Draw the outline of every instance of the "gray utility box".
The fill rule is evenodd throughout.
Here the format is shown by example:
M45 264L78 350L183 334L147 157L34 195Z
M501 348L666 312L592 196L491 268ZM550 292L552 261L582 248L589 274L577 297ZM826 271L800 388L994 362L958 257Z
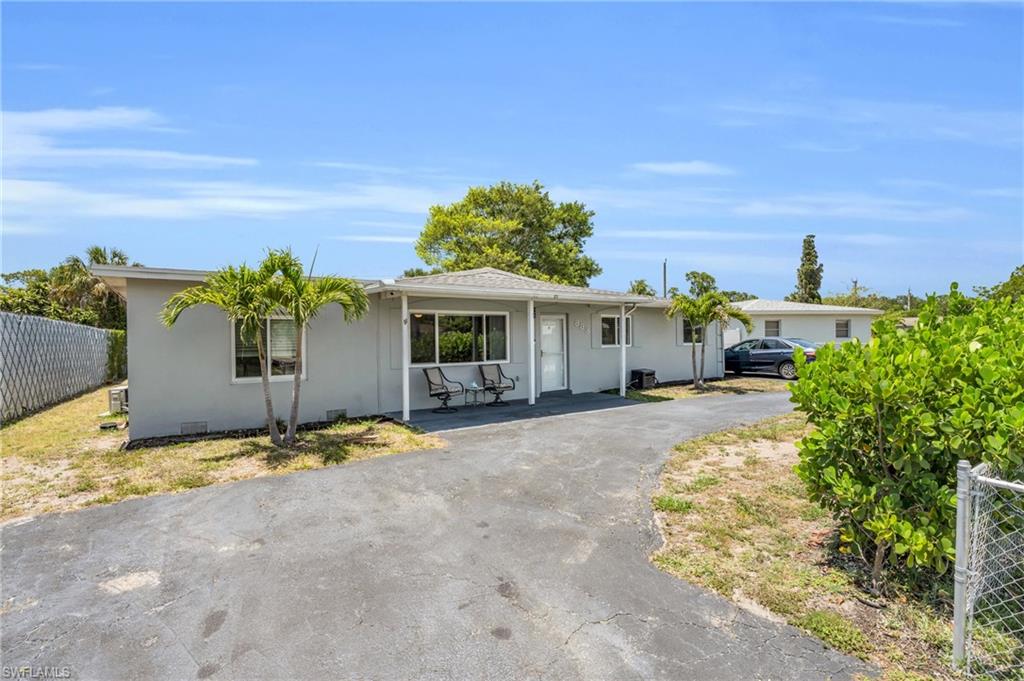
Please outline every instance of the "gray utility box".
M643 389L652 388L657 385L657 381L655 371L651 369L632 369L630 385L637 389Z
M108 389L108 411L112 414L120 413L128 411L128 388L124 386L119 386Z

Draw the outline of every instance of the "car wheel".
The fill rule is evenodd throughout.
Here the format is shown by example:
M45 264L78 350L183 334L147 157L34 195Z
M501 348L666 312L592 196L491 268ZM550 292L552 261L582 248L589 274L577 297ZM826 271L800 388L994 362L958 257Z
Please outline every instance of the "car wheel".
M797 376L795 365L792 361L783 361L778 367L778 372L781 377L788 380L794 380Z

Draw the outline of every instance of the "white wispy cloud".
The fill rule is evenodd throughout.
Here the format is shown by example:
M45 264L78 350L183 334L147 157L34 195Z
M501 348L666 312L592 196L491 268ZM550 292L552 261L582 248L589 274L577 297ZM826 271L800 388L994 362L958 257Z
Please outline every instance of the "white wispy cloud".
M850 153L858 151L862 148L856 145L830 144L806 141L791 144L787 146L788 149L818 153Z
M591 254L600 261L616 261L661 262L667 258L673 263L673 267L681 270L692 269L719 272L738 272L777 275L780 270L791 268L794 263L794 258L743 254L734 252L642 250L611 250L595 249Z
M314 190L272 185L226 182L147 183L145 190L131 191L124 189L113 191L71 185L62 182L5 178L2 184L6 214L16 217L46 218L67 216L154 219L198 219L229 216L260 218L276 218L303 213L369 210L396 213L424 214L431 205L451 200L451 195L416 186L373 184L349 184Z
M1013 110L965 110L932 103L891 101L848 98L827 100L792 99L788 100L743 100L724 103L720 108L729 120L738 118L748 121L756 119L769 123L772 119L803 119L824 121L842 126L862 136L878 138L935 139L1007 146L1017 146L1021 144L1020 112Z
M804 236L804 232L785 232L770 230L754 231L738 231L725 229L715 230L669 229L613 229L597 232L596 237L603 238L624 239L636 241L658 240L665 241L707 241L725 243L736 240L756 240L756 242L777 241L799 243ZM875 246L889 246L918 240L907 236L879 233L856 232L835 234L823 233L818 235L819 242L833 242L852 245Z
M377 229L400 230L418 230L422 229L422 223L416 223L399 221L385 220L354 220L350 223L356 226L373 228Z
M355 242L380 243L405 243L410 244L416 241L418 237L410 236L408 237L402 236L371 235L355 234L353 235L341 235L329 237L332 239L340 241Z
M992 188L973 189L970 193L974 196L990 198L1021 199L1024 194L1024 188L1018 187L996 187Z
M823 193L761 198L740 202L731 209L735 215L758 217L780 216L852 219L911 222L957 221L971 217L973 213L967 209L919 201L881 197L858 193Z
M15 236L44 236L54 234L59 230L44 226L26 223L13 222L5 220L0 228L0 236L6 237Z
M64 137L98 131L113 130L128 130L158 132L167 130L163 117L149 109L118 107L100 107L92 109L51 109L31 111L4 111L2 122L4 135L3 146L5 168L12 169L31 167L75 167L124 166L160 169L173 168L210 168L230 166L251 166L257 163L256 159L211 154L191 153L169 150L129 148L62 143Z
M631 164L631 169L641 172L675 176L722 176L735 174L734 169L718 164L700 160L691 160L687 161L662 161L642 162Z
M317 161L312 164L318 167L337 169L369 174L384 174L391 175L404 174L406 170L394 166L380 165L342 161Z
M613 229L599 231L595 236L622 239L682 241L713 241L718 242L731 239L784 240L792 238L792 235L776 232L753 232L722 230L666 229Z
M876 23L901 26L924 27L949 28L961 27L965 25L963 22L951 19L939 17L913 16L901 15L885 15L870 15L867 20Z

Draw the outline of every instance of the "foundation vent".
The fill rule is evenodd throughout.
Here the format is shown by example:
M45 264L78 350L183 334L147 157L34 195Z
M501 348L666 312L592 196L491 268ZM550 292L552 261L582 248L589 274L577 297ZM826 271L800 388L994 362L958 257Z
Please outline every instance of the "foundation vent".
M198 422L182 422L180 426L180 434L182 435L203 434L208 432L208 423L204 421Z
M335 409L331 410L326 410L326 417L327 421L336 421L347 417L347 410L343 409Z

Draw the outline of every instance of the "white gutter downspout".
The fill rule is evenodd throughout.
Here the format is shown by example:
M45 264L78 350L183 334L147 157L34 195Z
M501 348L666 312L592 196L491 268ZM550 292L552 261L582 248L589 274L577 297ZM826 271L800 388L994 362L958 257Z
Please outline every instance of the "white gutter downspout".
M624 303L620 305L619 335L620 351L620 396L626 397L626 334L626 307Z
M536 377L535 379L536 370L535 363L536 359L535 306L534 300L532 298L527 301L528 333L528 387L529 391L528 400L528 405L534 405L536 397Z
M411 331L409 322L408 299L407 295L403 293L401 296L401 322L402 344L402 421L407 423L410 419L410 389L409 382L410 378L409 374L410 368L410 335Z

